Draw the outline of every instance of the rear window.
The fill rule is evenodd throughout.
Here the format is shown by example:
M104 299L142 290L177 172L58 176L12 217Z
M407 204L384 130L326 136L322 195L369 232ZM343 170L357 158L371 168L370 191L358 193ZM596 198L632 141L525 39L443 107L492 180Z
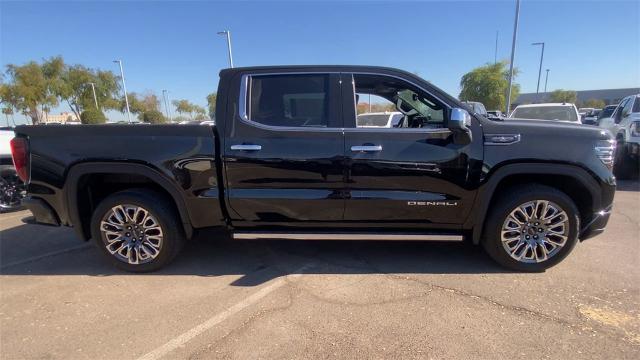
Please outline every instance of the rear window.
M539 107L525 107L517 108L513 113L511 117L513 118L542 120L561 121L578 121L577 116L573 108L568 106L543 106Z
M251 78L249 120L272 126L295 127L327 127L328 121L328 101L329 75L275 75L271 76L256 76Z

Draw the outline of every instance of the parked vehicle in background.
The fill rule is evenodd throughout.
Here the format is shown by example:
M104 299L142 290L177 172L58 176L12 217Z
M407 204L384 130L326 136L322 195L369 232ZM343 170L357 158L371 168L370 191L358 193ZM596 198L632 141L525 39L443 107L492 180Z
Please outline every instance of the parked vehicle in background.
M381 112L377 113L365 113L357 115L357 126L365 128L394 128L399 126L403 120L404 116L401 112Z
M594 108L578 108L578 112L581 117L586 115L594 110Z
M0 128L0 212L18 210L21 206L21 200L25 193L24 183L19 178L17 174L12 160L10 142L14 135L12 128Z
M598 116L602 110L603 109L594 109L582 115L582 123L588 125L597 125L597 122Z
M555 121L568 122L580 124L580 116L574 104L566 103L544 103L540 104L534 104L520 105L516 107L509 117L509 119L525 119L538 120Z
M501 111L499 110L489 110L491 111L487 111L487 116L495 118L502 118L507 116Z
M598 115L596 121L596 125L600 124L601 119L611 117L616 108L618 104L614 104L616 105L608 105L603 108Z
M469 107L471 111L477 114L479 114L486 117L487 115L487 111L483 103L479 102L467 101L462 101L463 104L467 105L467 107Z
M608 130L613 134L617 144L615 155L615 163L614 171L619 178L625 179L637 176L640 169L640 93L626 97L618 104L610 117L602 118L599 121L599 126Z
M562 122L492 120L466 110L466 105L412 73L389 68L362 66L280 66L225 69L221 70L216 107L216 126L172 125L150 125L134 129L127 125L99 126L16 127L13 152L18 174L28 182L29 196L24 202L39 223L71 226L84 241L93 238L102 253L114 264L128 271L153 271L170 262L198 229L215 228L229 231L234 239L459 240L482 245L491 257L503 266L522 271L542 271L562 261L578 242L603 232L611 212L616 180L611 171L614 150L612 136L598 128ZM359 126L355 94L372 95L386 100L404 115L400 128Z

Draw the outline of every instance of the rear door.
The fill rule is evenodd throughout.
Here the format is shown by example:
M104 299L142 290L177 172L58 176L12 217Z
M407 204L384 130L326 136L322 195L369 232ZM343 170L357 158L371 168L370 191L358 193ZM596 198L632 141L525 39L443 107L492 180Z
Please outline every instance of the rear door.
M448 105L412 83L397 77L375 74L353 74L353 81L343 81L345 125L345 153L347 164L347 197L345 211L345 222L358 226L365 224L387 228L413 229L434 227L457 229L469 213L476 192L468 189L470 165L474 156L482 158L481 132L476 125L475 141L465 146L454 144L451 131L445 127L450 110ZM387 128L357 127L355 119L359 99L367 99L371 93L375 107L398 111L398 103L405 116L397 127Z
M342 220L344 209L343 182L344 138L342 127L339 74L323 73L288 73L272 74L243 74L240 83L240 93L237 111L232 111L233 119L225 129L224 153L227 195L234 227L302 227L325 226Z

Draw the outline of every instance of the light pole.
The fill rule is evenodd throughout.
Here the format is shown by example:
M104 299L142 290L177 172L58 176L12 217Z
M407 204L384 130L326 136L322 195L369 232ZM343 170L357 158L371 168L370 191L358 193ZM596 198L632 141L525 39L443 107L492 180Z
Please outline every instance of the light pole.
M539 92L539 88L541 76L541 72L543 60L545 44L544 42L535 42L537 43L532 43L533 46L536 46L541 45L541 52L539 68L539 72L537 86L536 94L540 93Z
M92 89L95 105L97 110L99 110L97 98L95 88L95 83L91 82L87 83L90 84Z
M494 64L498 63L497 62L498 43L498 37L499 33L500 32L496 31L495 45L494 60Z
M548 77L550 69L546 69L545 85L544 90L545 94L547 91L547 87Z
M126 107L128 119L128 121L130 124L132 123L130 113L128 98L126 87L124 74L123 70L122 61L120 60L114 60L113 62L119 64L121 75L125 100Z
M226 30L222 31L216 33L219 35L225 35L227 40L228 54L230 68L233 68L232 48L231 47L231 35L229 30Z
M509 84L507 100L507 114L510 114L511 104L512 87L513 79L513 72L514 62L516 47L517 34L519 18L520 0L516 0L516 8L514 26L512 45L510 61L509 80Z
M166 115L170 123L171 121L171 115L169 111L168 102L168 94L167 96L168 91L166 90L162 90L165 106Z

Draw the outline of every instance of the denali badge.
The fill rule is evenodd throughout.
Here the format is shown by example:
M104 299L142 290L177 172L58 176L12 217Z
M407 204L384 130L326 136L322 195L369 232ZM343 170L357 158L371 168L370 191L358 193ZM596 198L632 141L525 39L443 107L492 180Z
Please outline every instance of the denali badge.
M412 206L456 206L459 204L455 201L408 201L407 205Z

